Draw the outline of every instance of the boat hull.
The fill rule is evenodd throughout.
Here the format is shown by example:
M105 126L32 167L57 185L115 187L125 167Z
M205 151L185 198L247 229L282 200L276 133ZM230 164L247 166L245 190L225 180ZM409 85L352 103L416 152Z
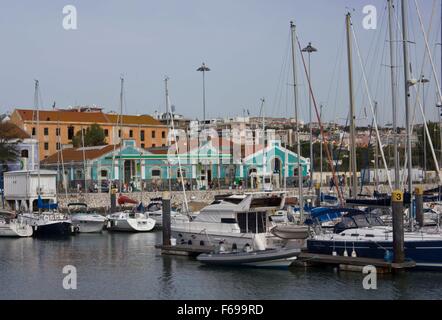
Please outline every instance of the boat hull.
M308 252L313 253L331 255L335 250L338 255L344 255L345 249L350 257L353 250L353 248L358 257L363 257L379 259L384 259L386 250L393 252L393 246L392 241L382 241L378 242L366 241L341 241L319 240L311 239L307 241ZM437 269L442 270L442 241L433 240L435 241L406 241L404 246L406 259L409 259L415 261L418 268L425 269Z
M73 215L71 219L73 225L76 232L81 233L101 233L105 225L106 219L105 217L99 215L95 216L79 214L80 215Z
M62 221L64 222L59 221L61 222L53 222L45 224L41 224L33 227L34 231L34 236L37 237L66 237L71 235L74 234L74 229L72 223L70 222Z
M0 223L0 237L31 237L33 234L33 230L31 226L26 224L14 223Z
M209 254L202 254L197 257L197 260L207 265L230 266L238 266L264 268L288 268L297 258L300 253L300 249L272 249L269 250L245 253L231 253Z
M155 226L155 220L148 218L146 219L128 218L126 219L109 219L108 227L108 231L121 232L148 232L153 230Z

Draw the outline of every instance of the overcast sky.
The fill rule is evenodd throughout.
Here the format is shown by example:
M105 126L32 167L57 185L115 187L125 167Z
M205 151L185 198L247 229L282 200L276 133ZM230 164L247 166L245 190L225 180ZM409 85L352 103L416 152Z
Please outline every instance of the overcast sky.
M0 107L2 112L11 111L16 107L32 107L34 79L40 79L44 108L50 108L55 100L58 107L96 104L108 110L118 110L120 73L126 78L125 113L138 114L142 113L153 114L155 110L164 111L164 76L169 75L170 97L178 112L188 117L202 118L202 76L196 70L204 60L211 69L206 78L207 96L207 113L209 117L243 115L243 109L249 110L252 115L258 115L261 97L266 99L265 114L275 116L293 116L291 68L289 62L289 23L292 19L297 26L299 39L304 47L310 40L319 51L312 56L312 74L315 96L319 105L323 103L325 119L344 121L348 113L348 83L344 25L346 11L351 7L356 34L367 71L373 98L378 102L380 123L389 122L391 117L389 78L388 55L385 0L183 0L130 1L104 0L55 1L51 0L15 1L0 0ZM414 3L410 0L410 38L415 42L410 49L413 72L420 73L424 48ZM371 116L360 76L360 66L355 48L354 59L357 113L361 123L371 123ZM438 74L440 74L440 47L434 46L440 37L440 0L434 0L436 9L429 38ZM308 97L304 70L298 65L301 118L308 121ZM364 15L362 10L365 5L377 6L378 26L377 30L366 30L361 26ZM78 15L78 29L68 31L63 28L63 7L70 4L76 7ZM426 89L428 94L427 111L432 120L438 115L434 106L436 95L434 78ZM426 29L429 23L433 6L433 0L419 0ZM403 108L403 59L398 54L398 63L400 108ZM423 74L431 77L428 59Z

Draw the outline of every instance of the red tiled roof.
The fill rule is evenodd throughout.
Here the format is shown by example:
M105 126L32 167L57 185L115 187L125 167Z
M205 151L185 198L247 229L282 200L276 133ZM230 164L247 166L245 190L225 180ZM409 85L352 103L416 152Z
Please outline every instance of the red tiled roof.
M2 138L9 139L26 139L31 138L29 134L13 123L11 122L2 122L4 123L0 123L0 134Z
M119 117L117 114L106 114L102 112L79 112L75 110L70 111L62 110L39 110L39 121L66 122L74 123L73 122L97 123L106 124L104 123L117 124ZM161 122L148 115L143 115L139 116L133 115L122 115L123 119L122 123L125 125L155 125L162 126ZM31 121L36 120L38 111L30 109L16 109L16 111L24 121Z
M42 164L52 164L57 163L63 159L63 162L72 162L83 161L83 150L80 148L70 148L58 152L41 161ZM87 148L84 151L84 159L89 160L95 159L114 150L114 148L118 148L118 146L110 145L105 146Z

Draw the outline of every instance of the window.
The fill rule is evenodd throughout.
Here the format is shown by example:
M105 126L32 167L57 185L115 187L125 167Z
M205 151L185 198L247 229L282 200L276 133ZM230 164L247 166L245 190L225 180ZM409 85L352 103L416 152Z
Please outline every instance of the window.
M49 135L49 128L45 127L44 130L44 135L47 136Z
M57 151L61 149L61 146L59 142L57 142L56 145L56 149Z
M161 170L159 169L152 169L151 174L152 178L160 178L161 176Z
M32 129L32 136L35 136L36 134L36 129L34 126Z
M121 138L121 130L122 129L118 130L118 137Z
M156 144L152 144L152 148L155 148L156 146Z
M165 147L167 145L163 144L162 143L162 147Z
M49 150L49 144L50 143L46 142L44 144L44 150L47 150L45 151Z
M177 178L186 177L186 171L183 169L178 169L177 172Z
M145 132L146 131L142 130L140 132L140 139L141 141L145 141Z
M130 130L129 133L129 137L132 138L133 136L133 130Z
M156 136L156 131L152 131L151 136L153 138L157 137Z
M166 132L164 131L162 131L162 137L163 139L166 138Z
M56 128L56 136L60 136L60 128Z
M102 178L107 178L107 170L101 170L100 174Z
M72 140L74 136L74 128L75 127L71 126L69 127L68 128L68 140Z
M108 137L109 135L109 130L108 129L104 129L104 133L105 137Z
M29 157L29 153L27 149L23 150L21 152L21 157L23 158L27 158Z
M145 148L145 144L143 143L141 144L141 148L145 149L143 148Z

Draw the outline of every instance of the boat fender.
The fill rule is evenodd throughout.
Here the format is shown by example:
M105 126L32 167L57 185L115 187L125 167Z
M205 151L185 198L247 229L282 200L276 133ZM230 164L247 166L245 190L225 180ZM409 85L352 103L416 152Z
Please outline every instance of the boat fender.
M357 254L354 247L354 242L353 244L353 249L351 255L351 257L357 257Z
M346 249L345 248L343 255L344 257L348 257L348 253Z
M107 228L110 228L111 227L111 223L109 220L107 223Z
M392 262L393 260L393 255L391 251L390 250L386 250L385 252L384 259L386 262Z

